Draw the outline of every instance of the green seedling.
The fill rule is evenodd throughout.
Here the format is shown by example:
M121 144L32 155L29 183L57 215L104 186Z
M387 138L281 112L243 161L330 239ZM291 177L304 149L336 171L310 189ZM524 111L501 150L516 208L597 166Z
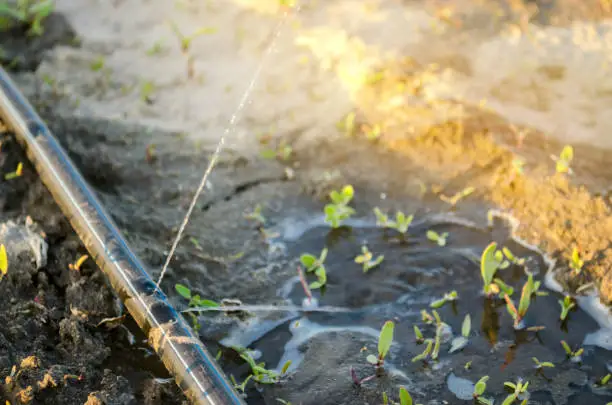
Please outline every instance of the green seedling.
M422 321L429 325L429 324L433 324L435 321L435 320L431 314L430 314L425 310L421 310L421 313Z
M578 249L574 248L572 253L570 262L569 264L571 269L575 272L573 273L577 275L580 274L584 265L584 261L581 258Z
M424 342L424 338L422 333L418 326L414 324L413 329L414 329L415 339L417 344L421 344Z
M443 325L440 321L437 326L436 329L436 333L435 337L433 351L432 349L431 356L432 360L437 360L439 356L442 335Z
M574 155L573 147L567 144L563 149L559 156L560 157L552 156L551 157L556 163L556 173L563 173L572 174L573 172L570 165L571 165Z
M454 301L458 299L458 295L457 291L454 290L449 293L445 293L443 297L440 299L436 300L430 304L430 307L436 309L440 308L446 304L446 303Z
M19 162L15 171L5 174L5 180L11 180L16 178L22 176L23 172L23 163Z
M514 292L514 288L506 284L501 279L497 278L496 277L493 281L492 290L495 292L499 292L499 297L503 299L505 295L507 295L511 297Z
M103 56L98 56L90 65L90 69L95 72L99 71L103 69L105 65L105 60Z
M253 380L261 384L274 384L280 382L281 377L283 373L278 373L272 370L265 369L265 363L263 362L257 363L253 358L247 349L238 347L233 347L234 350L238 352L240 356L251 368L253 376ZM287 362L282 369L286 371L288 368Z
M482 397L486 389L487 385L487 381L489 380L489 376L484 376L476 382L473 392L473 396L474 400L480 404L487 405L492 404L492 401L486 398Z
M381 329L378 342L378 356L372 355L368 355L366 359L369 363L374 365L377 370L383 368L384 364L384 360L388 353L391 347L393 340L394 326L395 326L393 321L387 321Z
M262 226L265 225L266 220L262 213L262 206L258 203L253 210L252 212L245 213L244 216L245 219L256 222L257 223Z
M524 402L529 398L529 394L527 390L529 382L523 383L521 379L519 379L516 384L511 382L505 382L504 386L514 391L514 392L507 397L503 402L502 405L510 405L514 403L518 398Z
M466 370L470 370L472 366L472 360L471 360L467 362L466 362L464 366L465 371Z
M421 361L426 362L429 356L432 351L434 344L434 340L432 339L425 339L426 347L423 352L414 357L410 360L414 363L415 362Z
M462 332L461 336L455 337L451 342L451 347L448 353L453 353L457 351L461 350L466 347L469 341L469 337L471 329L471 318L468 313L464 318L462 325Z
M515 306L514 303L510 297L506 294L504 297L509 314L513 317L515 329L522 329L522 321L527 312L530 304L533 287L533 279L531 274L523 287L519 303L518 310Z
M321 252L318 258L313 255L309 254L304 254L300 257L300 261L305 268L307 273L314 273L317 278L317 281L311 283L309 286L310 289L317 289L323 287L326 283L327 279L326 274L326 269L324 263L327 257L328 249L324 248Z
M374 141L380 138L382 134L382 129L380 125L381 124L375 124L372 126L364 124L361 129L364 133L366 137L369 141Z
M453 207L455 207L458 202L471 194L475 191L475 187L467 187L450 197L443 195L440 196L440 199L445 202L449 204Z
M189 300L189 307L218 307L221 305L214 301L206 299L202 299L199 295L193 295L190 289L184 285L180 284L176 284L175 289L179 295L188 300Z
M324 209L325 215L325 222L330 224L334 228L338 228L341 224L341 223L355 214L355 210L348 206L354 195L354 190L351 184L343 187L340 192L334 190L329 194L332 203L326 205Z
M0 282L8 272L8 258L5 246L4 244L0 244Z
M377 207L375 207L373 211L376 216L377 220L377 226L397 230L400 234L405 234L407 231L414 218L414 215L406 216L403 212L399 211L396 214L396 220L392 220Z
M580 363L582 359L581 357L584 352L584 348L580 348L574 351L571 348L565 340L561 340L561 344L565 352L567 357L573 362L578 363Z
M233 375L230 375L230 379L235 389L243 394L244 394L248 383L253 377L253 374L249 374L245 380L241 383L239 385Z
M355 257L354 261L358 264L362 264L363 272L366 273L371 269L379 265L384 259L384 255L380 255L374 259L373 255L366 246L362 246L362 254Z
M574 308L576 305L573 300L571 296L567 295L566 295L563 300L558 300L559 303L561 307L561 311L560 318L561 321L565 321L568 315L570 310Z
M483 289L485 294L489 298L498 293L500 288L500 284L493 284L494 277L498 269L502 269L506 268L511 264L506 260L504 259L502 251L497 251L497 243L491 242L484 250L481 256L481 274L484 285Z
M260 152L260 156L265 159L279 159L283 161L288 161L292 156L293 152L293 148L288 144L282 140L276 148L268 148L264 149Z
M438 244L438 246L444 247L446 244L449 233L447 232L440 234L432 230L428 230L426 234L426 235L429 240Z
M608 373L607 375L601 378L597 385L602 386L603 386L607 385L611 378L612 378L612 374Z
M356 112L349 112L344 119L339 121L336 126L337 126L338 130L343 132L347 136L352 136L355 134L356 124L355 125L356 117Z
M43 34L44 30L42 25L44 21L54 10L54 0L17 0L16 4L10 4L5 1L0 4L0 30L6 30L12 28L11 19L29 25L29 29L28 34L34 36L39 36Z
M524 266L525 264L525 259L516 256L511 252L509 248L503 246L502 251L505 256L510 262L511 263L518 266Z
M179 40L182 52L188 52L191 46L192 41L198 37L204 35L214 34L217 31L216 28L208 27L203 27L199 28L194 32L190 35L186 36L179 30L177 25L173 21L170 24L172 30Z
M399 398L400 400L399 405L413 405L413 400L410 394L405 387L401 386L399 390Z
M555 367L553 363L551 362L540 362L536 357L532 357L533 362L535 363L535 367L538 372L540 372L544 369L542 368L553 368Z
M533 285L533 289L532 293L537 296L548 296L549 294L548 292L544 291L540 291L541 283L541 281L535 281Z

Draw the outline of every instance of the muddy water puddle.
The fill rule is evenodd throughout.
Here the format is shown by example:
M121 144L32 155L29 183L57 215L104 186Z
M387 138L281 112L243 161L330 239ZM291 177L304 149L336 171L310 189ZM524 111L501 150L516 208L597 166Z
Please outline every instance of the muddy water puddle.
M594 334L607 334L593 317L579 307L574 308L563 323L560 319L562 295L545 287L545 276L552 264L533 249L512 237L509 228L497 225L493 228L481 227L448 215L435 215L414 221L405 237L393 230L377 228L374 222L360 221L335 229L321 225L321 220L287 221L276 227L279 237L277 242L285 245L287 255L296 259L306 252L318 256L323 248L329 249L325 262L327 282L324 288L313 290L310 301L297 274L278 287L277 297L271 297L280 310L262 309L243 315L240 321L230 322L225 335L220 341L225 347L248 347L255 359L278 372L290 360L287 379L276 387L247 390L247 402L252 404L275 403L267 391L274 391L283 386L291 387L312 364L306 357L322 345L338 345L339 352L345 350L345 344L337 342L346 338L357 350L341 362L336 374L337 388L344 392L368 390L377 391L382 404L382 390L393 398L401 385L408 387L418 403L460 403L471 400L475 382L485 375L490 376L485 396L500 404L505 399L504 382L529 381L530 404L605 404L612 400L612 391L597 382L609 372L612 356L605 348L605 339L593 339ZM491 241L509 249L516 257L524 259L524 265L513 265L499 270L496 275L515 290L512 298L517 305L527 271L543 284L534 295L523 322L526 328L538 327L542 330L515 330L504 300L500 298L487 299L484 295L480 267L480 255ZM445 325L438 361L410 361L426 347L416 342L413 326L418 326L426 338L434 338L437 326L423 321L422 309L432 314L431 303L454 290L459 298L436 309ZM366 355L375 353L380 328L389 319L395 323L394 343L385 362L386 375L363 383L361 387L354 386L348 370L353 367L361 379L374 372L374 367L366 363ZM240 382L249 376L251 370L230 350L224 350L220 362ZM462 323L468 313L472 324L468 345L449 354L452 339L461 335ZM374 256L384 255L383 262L365 272L355 260L365 245ZM300 385L305 391L288 393L291 403L312 403L308 396L309 390L317 390L314 378L309 385ZM561 344L562 339L574 350L585 348L580 361L569 359ZM429 230L448 235L445 246L441 246L426 237ZM539 371L533 358L555 364ZM323 360L318 366L321 370L337 367ZM586 309L591 299L582 297L579 301ZM307 274L307 281L312 282L317 278ZM321 403L337 403L335 398ZM201 325L207 324L203 315Z

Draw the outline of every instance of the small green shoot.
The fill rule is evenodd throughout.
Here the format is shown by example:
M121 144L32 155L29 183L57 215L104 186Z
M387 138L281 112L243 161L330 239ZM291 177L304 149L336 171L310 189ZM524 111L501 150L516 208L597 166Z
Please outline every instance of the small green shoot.
M571 296L567 295L566 295L563 300L558 300L559 303L561 307L561 311L560 318L561 321L565 321L571 309L573 309L576 305L573 300Z
M354 261L358 264L362 264L363 272L366 273L371 269L379 265L384 259L384 255L380 255L374 259L373 255L366 246L362 246L362 254L355 257Z
M580 348L574 351L571 348L565 340L561 340L561 344L567 356L572 362L579 363L582 361L581 357L584 352L584 348Z
M44 21L53 11L55 6L53 0L18 0L13 6L5 1L0 4L0 30L5 30L11 27L10 19L12 19L29 25L29 29L28 34L34 36L39 36L43 34L44 30L42 25Z
M395 325L393 321L387 321L381 329L378 342L378 356L372 355L368 355L366 359L369 363L375 365L377 369L382 368L384 364L384 360L388 353L391 347L393 340L394 327Z
M431 353L431 357L433 360L437 360L439 356L440 349L442 337L443 323L439 322L436 328L436 332L433 349Z
M170 23L171 28L179 40L182 52L187 52L189 49L193 40L200 36L205 35L213 34L217 31L216 28L208 27L203 27L199 28L194 32L190 35L186 36L179 30L177 25L173 22Z
M97 72L103 69L105 65L105 60L103 56L99 56L90 64L90 68L92 71Z
M511 296L514 292L514 288L508 285L500 279L496 277L493 281L492 291L493 290L498 289L499 291L499 297L503 299L505 294L506 295Z
M473 398L477 401L482 404L484 404L487 402L482 402L481 399L485 399L482 396L486 390L487 384L486 384L489 379L489 376L484 376L478 380L474 386L473 394Z
M424 342L426 343L426 347L423 352L412 358L412 362L424 361L425 362L429 356L432 351L434 343L433 339L428 339Z
M405 387L400 387L399 391L400 405L413 405L413 400L411 396Z
M424 338L422 333L418 326L416 325L413 326L416 342L417 344L421 344L424 342Z
M218 307L221 305L216 302L211 300L203 299L198 295L193 295L190 289L184 285L180 284L176 284L175 289L179 295L188 300L189 300L189 307Z
M281 375L275 371L266 369L264 362L256 363L256 362L247 349L236 347L232 348L237 351L242 359L250 365L253 375L253 379L257 382L261 384L274 384L280 381Z
M4 244L0 244L0 282L8 272L8 258L5 246Z
M252 212L245 213L244 216L245 219L256 222L257 223L261 226L265 225L266 221L266 220L262 213L262 206L258 203L254 208Z
M572 174L573 172L570 165L571 165L574 155L573 147L567 144L563 149L559 156L560 157L551 156L556 162L556 173L563 173Z
M426 234L426 235L429 240L438 244L438 246L443 247L446 245L449 233L447 232L440 234L432 230L428 230Z
M555 367L553 363L551 362L540 362L536 357L532 357L532 359L535 364L535 368L539 371L540 371L544 368L553 368Z
M400 234L405 234L407 231L414 218L414 215L405 215L403 212L399 211L396 214L396 220L392 220L377 207L375 207L373 211L376 216L377 220L377 226L397 230Z
M503 246L502 251L503 253L510 262L515 265L520 266L524 266L525 264L525 259L516 256L511 252L509 248Z
M462 332L461 336L455 337L451 342L451 347L448 353L453 353L457 351L461 350L466 347L469 341L469 337L471 330L471 318L468 313L464 318L462 325Z
M260 156L265 159L279 159L286 162L292 157L293 153L293 148L288 144L284 141L281 141L276 148L268 148L264 149L260 152Z
M22 176L23 172L23 163L19 162L15 171L5 174L5 180L11 180L16 178Z
M446 303L454 301L458 299L458 295L457 291L453 290L453 291L444 294L444 296L440 299L436 300L430 304L430 307L436 309L440 308L446 304Z
M603 377L601 379L596 385L603 386L607 385L612 377L612 374L608 373Z
M518 399L524 400L528 398L529 394L527 390L529 382L523 383L520 378L515 385L515 383L507 382L504 383L504 386L514 391L514 392L507 397L503 402L502 405L510 405L514 403Z
M449 204L453 207L455 207L459 201L473 193L476 189L473 187L467 187L450 197L443 195L440 196L440 199L445 202Z
M325 222L330 224L334 228L338 228L343 221L355 214L355 210L348 206L354 195L354 190L351 184L343 187L340 192L334 190L329 194L332 203L326 205L324 209L325 215Z
M424 322L429 325L430 324L434 323L435 320L434 319L431 314L430 314L425 310L421 310L421 315L423 322Z
M532 293L536 295L537 296L548 296L549 294L548 292L544 291L540 291L541 281L535 281L533 285L533 289Z
M472 366L472 362L474 361L471 360L467 362L466 362L464 366L465 371L466 370L470 370Z
M570 264L569 262L570 267L574 272L575 276L576 275L580 274L584 265L584 261L581 259L580 254L577 248L574 248L571 257Z
M497 243L491 242L484 250L481 256L481 274L484 285L483 289L486 296L489 297L499 292L499 290L493 282L494 276L498 269L503 269L511 265L508 261L504 259L502 251L497 251ZM501 288L498 284L497 287Z
M317 289L323 287L326 283L327 279L326 274L326 269L324 265L325 260L327 256L328 250L327 248L323 248L318 258L311 254L304 254L300 257L300 261L305 268L306 272L310 273L314 272L315 276L317 277L317 281L311 283L309 286L310 289Z
M511 298L507 294L503 296L506 301L507 310L512 317L514 321L514 329L521 329L521 324L523 319L526 314L529 307L533 290L533 277L530 275L527 281L523 287L519 303L518 310L515 306Z
M244 394L248 383L253 377L253 374L249 374L249 375L242 383L238 384L233 375L230 375L230 379L235 389L243 394Z

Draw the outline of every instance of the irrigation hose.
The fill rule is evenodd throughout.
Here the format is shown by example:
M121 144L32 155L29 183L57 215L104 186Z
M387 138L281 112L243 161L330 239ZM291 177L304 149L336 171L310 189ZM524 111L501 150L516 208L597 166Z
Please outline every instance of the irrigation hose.
M153 282L140 259L132 252L116 225L44 122L22 94L4 69L0 67L0 117L7 126L13 130L18 141L23 147L42 180L101 270L106 274L113 288L147 337L150 344L190 401L198 405L236 405L245 404L199 339L168 301L166 296Z

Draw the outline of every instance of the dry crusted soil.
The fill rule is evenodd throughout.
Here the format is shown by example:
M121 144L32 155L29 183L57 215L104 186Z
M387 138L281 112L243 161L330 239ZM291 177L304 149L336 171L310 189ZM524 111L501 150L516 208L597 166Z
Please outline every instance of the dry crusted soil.
M407 140L381 141L375 150L369 142L353 142L349 145L324 141L305 150L295 149L301 167L290 181L283 166L225 154L210 181L216 186L199 201L199 213L187 233L198 235L200 250L180 247L175 266L180 273L171 270L164 287L180 281L212 296L248 297L254 303L270 294L269 280L265 276L242 283L238 273L227 272L227 257L246 251L243 268L261 267L266 257L256 254L264 245L253 226L243 220L243 212L263 201L271 215L321 209L315 198L345 183L355 184L359 196L356 209L371 209L382 190L387 192L386 207L400 206L411 213L448 209L436 196L440 191L450 194L470 185L478 188L473 202L459 207L459 215L482 222L488 208L510 209L526 226L518 229L519 235L560 259L562 269L568 248L579 242L591 271L564 283L570 290L587 281L595 281L607 302L612 295L610 240L610 171L605 171L607 151L578 146L577 155L589 156L574 168L581 176L569 182L565 176L552 176L541 163L562 146L549 141L543 149L536 133L522 147L531 175L522 177L512 174L512 154L507 146L515 143L507 123L495 116L475 112L473 119L436 126L420 136ZM122 325L99 322L124 314L101 272L88 260L78 272L69 268L86 251L10 134L4 133L0 153L0 173L7 173L24 161L23 177L0 181L0 222L10 251L10 273L1 281L0 330L0 376L5 380L0 395L12 403L69 404L169 404L185 401L128 317ZM38 81L27 75L18 76L18 80L92 186L97 192L138 253L152 268L159 268L192 190L176 189L177 180L196 185L202 165L201 154L186 140L165 135L156 137L142 129L112 122L71 117L68 108L50 92L37 92ZM47 23L45 39L25 41L19 26L0 38L7 47L13 71L22 72L36 68L42 51L58 43L77 45L62 16L53 16ZM343 167L342 175L332 179L320 175L318 168ZM146 153L149 135L167 142L158 142L154 159ZM395 66L402 76L410 77L413 66ZM372 97L386 90L384 80L372 92Z

